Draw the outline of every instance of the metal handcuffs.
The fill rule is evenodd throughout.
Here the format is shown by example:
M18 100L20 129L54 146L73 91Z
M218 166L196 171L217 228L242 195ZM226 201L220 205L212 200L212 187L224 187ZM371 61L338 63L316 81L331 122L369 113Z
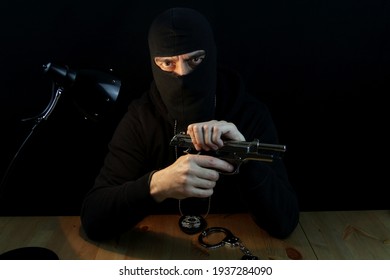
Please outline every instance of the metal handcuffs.
M240 251L244 254L242 258L242 259L249 260L257 260L258 258L257 256L253 255L249 249L245 247L239 238L234 235L231 231L225 228L221 227L211 227L206 229L201 232L198 238L199 243L204 247L208 249L215 249L223 246L227 244L228 245L232 247L239 247ZM213 244L206 243L203 239L213 233L223 233L225 234L225 236L220 242Z
M198 238L200 244L204 247L209 249L213 249L221 247L225 245L226 244L234 247L239 245L239 238L233 235L231 231L225 228L221 227L211 227L206 229L201 232ZM221 232L225 234L225 236L222 240L221 242L214 244L205 243L204 238L213 233L217 233Z

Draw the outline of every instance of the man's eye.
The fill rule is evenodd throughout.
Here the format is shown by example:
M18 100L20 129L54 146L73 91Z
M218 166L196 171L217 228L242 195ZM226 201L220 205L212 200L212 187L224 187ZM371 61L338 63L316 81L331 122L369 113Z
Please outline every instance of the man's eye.
M202 62L205 57L206 56L201 55L203 56L193 57L189 62L191 67L193 68L197 66Z
M175 66L175 65L172 61L168 61L168 60L166 61L160 61L158 64L159 67L164 71L172 71L172 70Z

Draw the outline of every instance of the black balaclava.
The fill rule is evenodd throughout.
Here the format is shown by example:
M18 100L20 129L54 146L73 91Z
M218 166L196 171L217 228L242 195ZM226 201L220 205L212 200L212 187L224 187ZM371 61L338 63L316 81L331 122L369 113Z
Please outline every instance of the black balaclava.
M152 69L154 80L162 100L168 111L171 118L177 121L177 131L186 131L186 127L192 123L206 121L213 119L215 110L216 78L216 49L212 29L205 17L196 11L188 8L171 8L159 15L153 22L150 28L148 38L151 59ZM154 57L167 57L179 55L192 52L199 50L205 50L205 57L201 64L196 67L191 73L183 76L177 76L172 73L161 70L154 62Z

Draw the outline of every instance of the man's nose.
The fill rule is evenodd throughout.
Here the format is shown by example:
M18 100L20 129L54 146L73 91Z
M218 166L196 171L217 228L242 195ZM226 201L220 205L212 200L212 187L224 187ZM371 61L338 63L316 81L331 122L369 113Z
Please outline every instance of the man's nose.
M182 76L186 75L190 73L192 69L191 68L185 60L179 60L176 64L175 70L174 73L179 76Z

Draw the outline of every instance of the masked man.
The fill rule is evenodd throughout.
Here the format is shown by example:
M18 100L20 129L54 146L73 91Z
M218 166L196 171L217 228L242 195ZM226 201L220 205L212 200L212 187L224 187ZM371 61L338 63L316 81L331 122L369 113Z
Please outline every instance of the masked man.
M212 151L221 148L225 140L251 141L258 138L262 143L278 143L277 131L267 108L254 97L246 93L238 74L234 71L218 67L216 48L211 27L205 17L194 10L186 8L171 8L159 15L151 25L148 38L152 71L154 79L149 90L129 105L128 110L120 122L109 145L109 150L103 166L83 204L81 217L84 230L91 239L99 240L111 238L129 229L149 214L165 213L192 214L249 212L259 226L275 237L285 238L294 230L298 222L299 212L296 195L290 183L282 160L278 159L271 163L259 161L247 161L236 175L223 175L233 171L234 167L228 162L206 154L186 154L182 149L168 145L173 136L181 132L189 135L197 151Z

